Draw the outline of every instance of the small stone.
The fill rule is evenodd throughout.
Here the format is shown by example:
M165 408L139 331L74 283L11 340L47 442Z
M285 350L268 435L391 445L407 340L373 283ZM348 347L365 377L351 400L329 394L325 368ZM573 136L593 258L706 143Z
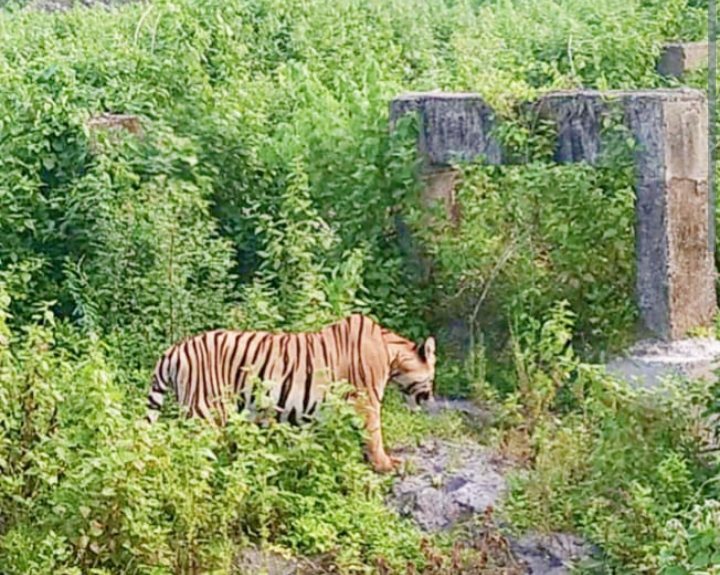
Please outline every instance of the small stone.
M455 477L446 482L445 487L445 492L447 493L456 491L464 486L468 483L468 480L461 477Z
M596 549L580 537L573 534L561 533L556 533L545 535L529 532L519 538L509 538L513 554L527 565L528 573L548 575L569 575L572 571L572 565L590 557Z

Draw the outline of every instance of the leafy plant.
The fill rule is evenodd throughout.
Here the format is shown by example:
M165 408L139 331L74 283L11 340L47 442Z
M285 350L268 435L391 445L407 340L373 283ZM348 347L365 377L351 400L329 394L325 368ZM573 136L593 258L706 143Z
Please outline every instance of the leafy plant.
M505 403L508 414L519 413L526 424L532 471L512 477L510 493L506 509L515 528L521 530L529 526L549 531L579 530L601 548L606 567L645 573L672 572L673 556L689 567L694 559L698 568L707 564L714 551L714 537L699 538L688 552L689 543L708 521L712 522L712 502L707 509L708 516L697 510L712 493L712 486L717 480L717 461L709 460L701 453L705 443L697 415L713 400L709 384L703 381L692 382L669 379L658 389L636 388L605 373L604 368L585 364L572 356L564 345L568 336L567 318L562 315L548 318L539 332L540 342L535 345L533 378ZM556 392L565 385L573 401L564 413ZM524 353L520 358L519 369L528 364ZM505 421L513 438L512 418Z
M576 526L603 545L612 564L657 569L703 562L716 551L706 540L714 512L691 496L713 472L697 464L684 396L667 404L615 385L580 360L624 344L633 329L632 179L624 145L601 167L555 165L551 129L524 114L521 102L558 87L643 88L668 84L654 72L661 43L669 39L699 39L704 35L707 5L693 0L512 0L410 0L333 2L329 0L161 0L51 14L5 2L0 13L0 295L0 559L4 572L226 572L244 545L260 543L298 554L322 553L347 571L395 570L436 560L429 546L420 551L419 534L381 506L383 485L360 464L360 440L350 412L335 404L311 429L253 426L238 416L226 430L212 430L200 423L169 420L150 430L134 427L142 412L149 371L161 350L181 337L211 327L313 329L351 311L365 311L414 340L433 330L459 332L467 361L453 363L449 345L442 344L437 386L441 393L474 394L499 406L498 433L535 465L536 486L515 485L510 504L519 525ZM416 125L388 133L388 101L405 90L478 91L504 118L499 134L510 154L510 166L461 166L460 224L429 218L421 200ZM452 415L438 420L404 412L391 393L387 428L389 444L414 442L434 431L450 436L468 433ZM106 112L132 115L141 130L99 129L93 121ZM644 458L635 470L631 456L639 441ZM613 491L615 473L621 474L622 492ZM642 529L632 514L648 519Z

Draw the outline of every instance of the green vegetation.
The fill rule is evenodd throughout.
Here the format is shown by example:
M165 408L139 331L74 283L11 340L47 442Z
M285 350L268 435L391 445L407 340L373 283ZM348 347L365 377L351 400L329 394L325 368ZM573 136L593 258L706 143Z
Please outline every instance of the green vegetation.
M239 543L251 540L270 541L296 552L311 554L341 551L338 560L349 567L380 555L395 567L419 555L418 532L398 522L382 505L381 481L362 460L360 425L352 407L338 399L325 405L312 429L273 424L263 428L237 415L227 428L220 430L178 418L150 429L133 423L143 415L98 346L88 345L74 362L63 352L52 352L52 326L34 328L21 343L1 351L3 418L1 513L4 534L0 561L4 573L113 573L124 571L161 573L228 572Z
M527 469L514 477L505 512L516 528L576 530L601 548L596 573L717 573L720 528L717 459L700 451L698 412L717 409L718 390L695 382L670 383L664 393L630 390L589 363L634 337L633 173L622 129L610 122L613 153L598 168L555 165L551 156L551 134L516 104L543 91L568 87L627 88L667 85L653 70L662 41L702 38L708 6L690 0L227 0L161 1L50 14L21 9L22 2L5 3L0 20L0 573L227 573L245 546L257 545L329 561L345 572L432 570L432 552L448 558L451 538L425 536L382 504L391 479L378 477L362 462L361 435L351 410L334 401L310 428L251 424L239 416L223 431L167 416L149 430L140 425L151 368L169 342L210 327L311 329L358 310L415 339L437 330L441 338L438 392L472 397L495 411L493 429L478 430L455 415L409 414L393 393L388 399L385 430L390 448L437 436L488 440ZM516 161L503 167L463 166L458 198L463 220L455 227L439 213L431 222L420 205L413 121L388 134L388 102L400 92L433 89L479 91L502 115L500 135ZM105 112L135 114L143 134L89 127L89 119ZM461 317L470 327L467 360L453 359L446 318ZM702 87L707 76L698 75L687 82Z
M514 476L506 508L516 529L527 527L559 531L580 531L599 546L603 554L595 568L587 567L590 573L642 573L687 574L716 573L720 562L720 526L717 508L719 469L714 455L702 452L707 436L697 420L713 408L719 389L702 382L670 380L657 389L632 389L625 383L612 380L597 367L580 361L566 345L571 336L572 316L562 307L555 309L517 357L520 385L516 397L505 401L505 425L510 428L511 449L523 448L533 463L529 476ZM511 431L522 423L523 436Z

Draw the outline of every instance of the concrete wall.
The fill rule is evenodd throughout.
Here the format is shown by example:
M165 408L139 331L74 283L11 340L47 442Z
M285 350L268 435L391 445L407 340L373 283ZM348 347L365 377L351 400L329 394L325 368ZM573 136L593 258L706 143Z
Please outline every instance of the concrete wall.
M707 102L703 93L695 89L635 91L568 91L549 94L534 103L537 113L555 122L558 135L556 161L597 163L603 154L602 125L609 114L619 113L636 142L635 159L638 173L636 214L637 300L644 326L660 338L671 340L683 337L690 329L711 324L716 309L714 257L710 249L708 217L708 129ZM452 204L454 200L454 180L447 176L447 168L455 158L465 161L483 157L490 163L502 162L502 150L492 136L495 120L494 114L477 94L430 94L404 94L391 104L392 124L410 111L419 115L419 150L425 156L428 174L445 174L439 184L431 176L427 185L428 200L439 198Z

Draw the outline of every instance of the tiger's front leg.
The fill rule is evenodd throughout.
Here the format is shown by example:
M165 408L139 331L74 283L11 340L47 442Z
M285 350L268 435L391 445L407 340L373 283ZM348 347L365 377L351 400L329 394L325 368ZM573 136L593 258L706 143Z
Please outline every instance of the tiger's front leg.
M366 446L366 455L374 470L380 473L386 473L394 471L402 462L401 459L390 456L386 451L383 444L380 414L381 406L369 404L365 408L365 424L369 437Z

